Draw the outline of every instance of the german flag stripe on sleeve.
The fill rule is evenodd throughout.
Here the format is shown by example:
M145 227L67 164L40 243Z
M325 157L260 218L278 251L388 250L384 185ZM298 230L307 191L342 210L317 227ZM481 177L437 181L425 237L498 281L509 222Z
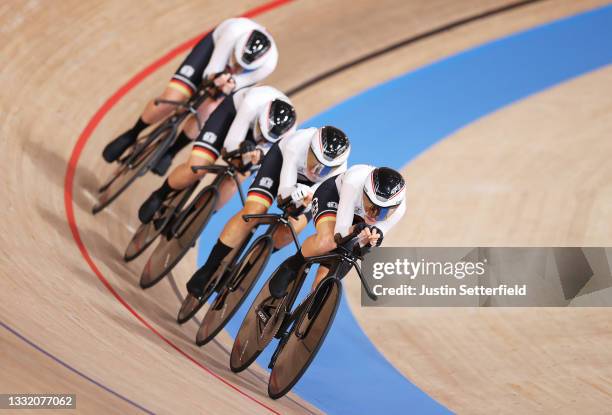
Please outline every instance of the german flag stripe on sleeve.
M329 213L324 213L317 217L315 221L315 227L319 225L318 224L330 221L336 221L336 213L334 212L327 212Z
M272 203L272 199L267 195L263 193L255 191L248 191L247 201L251 201L262 204L268 208L270 207Z
M185 95L185 96L190 97L193 93L193 91L191 87L187 84L177 79L172 79L169 84L169 87L174 89L177 90Z
M192 149L192 155L210 160L210 161L215 162L218 156L212 151L208 149L198 146L194 146Z

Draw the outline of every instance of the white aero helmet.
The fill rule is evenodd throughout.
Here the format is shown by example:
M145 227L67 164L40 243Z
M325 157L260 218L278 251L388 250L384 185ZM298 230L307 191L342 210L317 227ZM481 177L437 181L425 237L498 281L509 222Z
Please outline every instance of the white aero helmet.
M376 208L376 220L381 221L385 219L391 211L398 207L403 201L405 197L405 182L401 174L393 169L386 167L380 167L372 170L365 181L363 190L368 199Z
M275 143L285 136L288 133L295 130L297 116L294 108L290 103L280 99L275 99L263 107L263 108L259 115L258 121L261 132L265 139L271 143Z
M333 168L342 165L348 158L351 146L348 138L342 130L331 126L325 126L318 129L318 133L313 135L311 142L310 149L319 163L319 166L315 172L319 177L323 177L330 173Z
M263 64L263 58L272 46L270 35L260 30L255 29L240 36L237 41L234 48L234 55L236 60L240 66L247 70L255 70Z

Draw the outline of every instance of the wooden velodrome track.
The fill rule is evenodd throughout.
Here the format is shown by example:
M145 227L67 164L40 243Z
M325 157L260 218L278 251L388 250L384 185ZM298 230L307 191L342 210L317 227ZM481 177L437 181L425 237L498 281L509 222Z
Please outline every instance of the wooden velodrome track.
M145 101L161 89L183 55L162 66L119 101L101 121L80 155L74 179L74 214L80 237L92 263L85 261L68 224L64 202L66 168L80 133L105 100L139 71L177 45L205 31L224 18L243 13L262 2L102 2L11 0L0 5L0 35L3 66L0 79L2 89L0 158L4 167L0 230L2 291L0 314L2 323L0 392L76 392L79 412L137 413L144 409L157 413L306 413L319 411L293 394L276 402L267 399L264 370L256 368L237 377L226 368L230 337L223 334L214 346L199 349L192 344L195 324L179 328L174 321L178 300L166 281L145 294L136 284L143 260L124 265L121 254L136 225L136 208L159 179L147 177L97 218L90 215L92 191L108 171L99 155L106 141L132 123ZM390 236L392 244L441 245L610 245L612 196L609 186L612 170L601 158L610 154L611 98L600 85L611 85L612 73L608 68L568 83L481 120L438 145L406 167L406 176L419 196L402 224L403 231ZM413 382L453 411L464 413L584 412L605 413L612 405L610 311L603 309L555 310L407 310L359 309L356 281L347 281L353 312L381 352ZM322 72L415 34L513 2L497 0L367 2L346 0L326 3L300 1L271 10L256 18L275 34L281 53L280 66L268 83L287 90ZM487 17L396 50L316 84L293 97L302 120L366 88L450 54L514 32L607 3L599 0L550 0ZM494 131L538 122L538 131L521 128L522 158L504 157L517 142L488 147L489 163L460 168L462 149L478 145ZM467 201L456 203L455 184L472 183L477 190L485 177L507 191L478 193L484 219L474 224ZM558 131L567 131L568 158L562 163L532 164L534 154L554 145ZM577 175L559 186L544 180L572 163ZM174 274L180 287L194 268L195 253L189 255ZM92 272L91 263L107 280L108 284L144 321L137 319ZM559 199L579 193L581 206L572 206L572 212L557 209ZM553 116L546 120L534 116L533 106L545 107ZM522 209L538 223L517 221L512 213ZM24 337L63 363L33 348ZM515 172L496 179L498 169ZM589 140L600 146L583 146L578 140ZM586 168L594 164L601 166L594 172Z

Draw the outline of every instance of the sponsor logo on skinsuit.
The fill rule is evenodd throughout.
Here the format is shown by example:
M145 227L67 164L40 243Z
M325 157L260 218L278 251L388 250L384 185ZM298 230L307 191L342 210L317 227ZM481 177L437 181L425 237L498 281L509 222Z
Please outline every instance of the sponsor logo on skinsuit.
M192 66L188 65L183 65L185 66L182 66L179 72L180 74L185 76L188 77L192 76L194 74L195 70Z
M260 179L259 184L263 187L270 189L274 183L274 182L271 178L267 177L264 177Z
M203 141L211 144L215 143L217 139L217 135L213 132L205 132L205 133L202 138Z

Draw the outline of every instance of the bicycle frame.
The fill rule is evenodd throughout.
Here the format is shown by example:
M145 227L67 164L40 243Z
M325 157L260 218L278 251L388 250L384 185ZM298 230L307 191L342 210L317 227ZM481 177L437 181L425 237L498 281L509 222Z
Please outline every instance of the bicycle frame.
M351 269L355 269L365 290L368 297L375 301L377 300L377 296L373 293L367 283L357 260L362 258L358 256L347 247L357 235L351 234L339 241L338 246L335 251L330 253L306 258L306 262L299 271L299 276L295 281L295 287L292 291L290 296L285 303L286 308L285 312L288 319L282 323L279 332L283 332L288 327L299 318L295 324L300 325L305 317L304 309L309 309L313 302L319 289L320 289L332 279L340 281L346 276ZM292 311L291 310L310 269L315 264L323 265L330 269L330 275L320 282L315 290L309 294L307 298ZM345 264L350 266L346 272L339 276L337 270ZM308 329L301 335L304 336L308 334ZM300 245L295 238L296 246Z
M236 170L230 163L226 166L216 165L211 165L192 167L193 172L203 170L216 175L216 176L212 183L201 190L196 197L192 200L190 204L183 208L171 230L171 234L175 237L183 233L179 230L185 230L189 225L184 223L185 219L195 204L203 193L208 192L212 187L217 195L218 194L218 190L222 183L226 177L231 177L235 182L241 202L244 206L245 200L244 193L238 179Z
M159 124L156 130L160 128L168 128L170 125L172 129L171 133L174 138L168 146L172 145L177 135L178 129L181 124L189 115L193 115L200 131L203 125L197 110L209 96L207 88L211 86L209 82L199 88L193 96L188 101L180 101L157 99L154 100L155 105L164 104L176 106L175 112ZM140 153L150 143L148 138L135 145L134 151L128 154L119 161L130 168L132 168L132 162L138 157ZM187 110L181 112L179 109Z
M290 215L285 211L281 214L252 214L242 215L243 219L247 222L254 219L258 219L261 221L257 225L267 224L269 225L265 232L256 239L253 244L257 243L261 240L265 239L272 240L274 234L280 226L287 226L290 230L297 248L300 249L299 242L297 239L297 235L293 226L289 220ZM239 280L235 281L231 280L231 284L227 287L232 292L236 290ZM237 255L232 262L230 271L233 272L237 270L232 268L241 262ZM254 227L250 234L254 234ZM243 249L245 247L243 243Z

